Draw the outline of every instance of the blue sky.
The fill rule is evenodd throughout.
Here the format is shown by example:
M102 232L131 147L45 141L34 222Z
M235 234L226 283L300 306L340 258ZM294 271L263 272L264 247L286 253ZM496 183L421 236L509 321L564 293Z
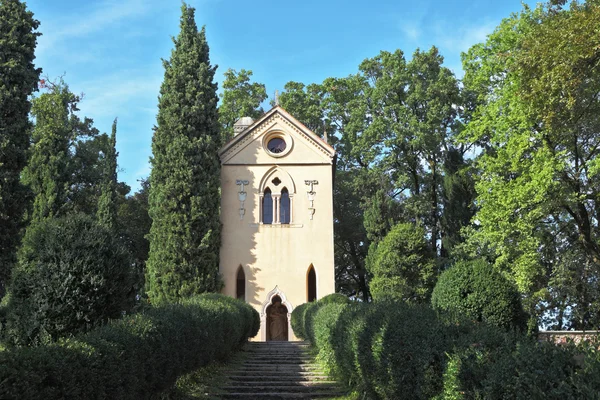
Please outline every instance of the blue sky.
M444 56L446 65L461 77L460 53L476 43L483 41L502 19L522 8L520 0L436 1L355 1L327 0L263 1L190 0L189 4L196 8L196 19L199 26L206 25L212 63L219 65L216 78L220 82L227 68L253 70L255 81L266 84L269 97L291 80L307 83L320 82L329 77L340 77L355 73L360 62L385 50L402 49L409 57L416 48L427 49L436 44ZM139 187L137 180L149 175L152 130L157 110L157 98L163 75L161 58L168 58L172 47L171 36L177 36L181 2L176 0L28 0L27 5L41 23L36 63L51 80L65 73L65 80L74 92L86 94L80 106L81 114L93 118L98 129L107 133L114 118L119 117L117 148L119 154L119 178L135 189Z

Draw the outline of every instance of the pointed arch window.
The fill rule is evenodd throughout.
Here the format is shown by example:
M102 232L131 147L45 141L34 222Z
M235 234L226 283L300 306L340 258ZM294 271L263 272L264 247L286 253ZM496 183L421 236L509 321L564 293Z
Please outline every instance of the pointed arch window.
M269 188L265 188L262 204L262 215L264 224L273 224L273 199L271 191Z
M317 298L316 277L316 273L313 265L311 264L308 271L307 276L307 302L311 302L316 300Z
M246 284L245 274L242 266L240 265L237 272L236 281L236 298L245 301L245 282Z
M280 224L289 224L291 219L290 198L287 188L283 188L281 192L280 205Z

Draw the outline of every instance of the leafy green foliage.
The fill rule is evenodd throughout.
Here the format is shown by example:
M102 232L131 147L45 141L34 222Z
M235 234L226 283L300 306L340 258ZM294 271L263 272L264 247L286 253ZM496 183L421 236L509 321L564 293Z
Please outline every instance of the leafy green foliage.
M425 239L425 231L422 227L407 223L400 223L394 227L369 256L368 268L373 276L371 283L371 292L374 300L389 298L398 299L409 302L423 303L428 301L433 287L435 275L435 263L430 249Z
M103 324L110 319L119 318L132 304L133 286L130 259L126 251L118 242L113 233L90 217L79 213L56 219L47 219L29 227L19 254L19 263L12 280L8 322L9 339L16 344L38 344L54 341L61 337L84 332Z
M600 22L600 6L595 0L581 3L573 2L569 8L541 6L533 10L526 7L521 13L503 21L485 43L474 46L464 57L465 86L474 93L477 105L465 133L465 140L479 145L483 150L476 163L481 175L476 184L478 211L475 218L481 226L469 236L472 252L481 254L483 249L489 249L497 268L506 272L526 296L527 309L550 317L549 326L578 328L597 327L600 322L600 293L597 282L600 275L598 184L599 143L597 134L600 123L600 104L596 95L600 89L599 36L596 28ZM577 279L564 279L570 270Z
M150 398L172 386L178 377L216 360L223 360L249 338L257 334L256 323L260 317L252 307L240 301L220 295L194 297L176 304L168 304L158 307L150 307L142 312L110 323L85 334L47 346L32 348L21 348L0 352L0 397L28 400L79 399L135 399Z
M233 137L233 125L239 118L246 117L250 117L255 120L264 114L261 104L267 97L265 85L258 83L250 83L250 79L252 75L252 71L243 69L238 72L229 68L224 74L225 78L223 84L223 93L220 95L221 99L221 103L219 107L219 121L221 126L224 143Z
M318 301L309 303L304 310L300 318L303 324L303 331L305 339L312 341L314 341L315 334L313 328L313 319L319 310L319 308L327 304L345 304L349 302L349 299L345 296L341 294L334 293L324 297Z
M336 290L342 293L362 298L364 301L368 301L370 297L367 280L368 280L365 264L369 243L366 231L363 225L363 214L361 193L365 191L361 184L361 180L357 178L357 173L346 171L338 170L335 177L334 198L334 214L335 272Z
M322 99L321 86L317 84L313 84L306 86L303 83L291 81L285 84L284 89L279 98L279 104L312 131L321 137L324 127L323 120L324 112L321 103ZM274 99L271 104L274 105Z
M506 329L515 328L522 331L526 328L527 318L522 306L520 296L514 284L493 268L487 261L481 260L459 262L441 274L433 291L431 300L433 308L449 312L464 315L475 320Z
M395 301L390 302L380 301L371 303L329 304L320 305L312 302L317 311L307 327L315 333L310 341L318 350L318 357L339 381L346 382L364 398L375 399L528 399L532 398L561 399L594 398L600 389L600 358L596 343L562 346L539 342L514 331L510 332L489 325L461 319L440 319L436 312L424 305L416 305Z
M49 92L44 93L33 101L32 114L36 121L32 136L33 146L28 164L23 173L23 181L31 189L35 196L32 213L30 218L32 225L47 219L66 214L64 209L71 180L69 165L69 152L73 136L74 124L78 121L74 114L79 98L71 92L66 84L62 81L57 84L51 84Z
M108 144L104 162L104 178L102 184L102 192L98 204L98 208L97 215L98 221L111 231L115 231L117 222L117 160L116 143L117 119L113 123L111 136Z
M150 230L152 222L148 213L148 204L149 180L141 180L141 187L139 191L130 196L118 198L119 201L117 213L117 229L121 243L126 247L130 254L136 274L135 285L137 294L145 297L144 284L145 265L148 258L149 248L149 243L146 237Z
M310 303L305 303L296 307L293 312L291 316L290 323L295 336L299 338L304 340L306 339L306 335L304 331L304 314L306 310Z
M468 120L463 103L470 99L462 94L458 81L449 69L443 66L443 59L435 47L427 51L417 50L408 62L400 49L393 52L384 51L362 62L357 73L344 78L328 78L320 84L287 83L279 103L320 136L324 130L337 153L334 198L336 281L337 291L370 300L366 262L371 242L379 242L396 222L419 223L425 230L430 250L440 266L449 260L455 243L461 241L460 229L470 222L473 211L474 188L470 178L470 163L463 159L471 145L457 143L456 137L463 127L462 122Z
M31 130L31 123L28 118L31 107L29 97L37 88L41 69L35 67L33 63L37 38L40 34L35 31L40 24L27 9L25 3L17 0L3 0L0 4L0 47L2 55L0 62L0 142L0 298L4 296L6 284L10 277L10 273L16 258L16 249L20 241L23 224L23 215L29 202L27 190L20 184L20 175L26 164Z
M170 301L204 292L220 290L221 282L218 274L221 226L220 221L220 162L217 154L221 144L221 140L217 109L216 84L213 79L216 68L210 65L209 51L204 28L199 32L194 19L195 10L183 4L179 32L170 60L164 61L165 75L160 91L159 108L153 142L152 172L150 178L149 212L152 219L152 225L149 236L150 250L147 266L146 281L149 296L153 302Z

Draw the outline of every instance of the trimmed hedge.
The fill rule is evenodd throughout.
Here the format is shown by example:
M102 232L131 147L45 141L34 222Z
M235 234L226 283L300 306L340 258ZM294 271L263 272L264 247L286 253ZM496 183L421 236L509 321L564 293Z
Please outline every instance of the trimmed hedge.
M313 339L309 339L319 352L318 356L329 372L340 381L347 383L366 398L373 399L527 399L535 398L558 399L597 398L600 388L600 353L595 346L587 344L558 347L549 343L542 343L515 331L509 332L487 324L452 318L442 318L429 307L398 302L353 303L320 303L311 303L311 320L307 322L308 309L291 316L315 333Z
M141 399L150 397L172 386L178 377L205 365L212 361L224 359L250 337L255 336L258 331L259 315L251 306L229 297L213 294L195 297L181 302L147 309L140 313L111 322L86 334L70 339L64 339L55 344L31 348L19 348L0 352L0 399Z
M331 304L347 304L350 300L345 296L341 294L334 293L326 296L322 298L318 301L310 302L304 310L302 318L303 322L302 327L303 325L302 332L305 336L301 338L309 341L314 343L315 339L313 325L313 318L320 308L326 305Z
M290 322L295 336L305 340L306 338L304 330L304 314L307 307L312 303L304 303L294 309L295 312L292 313Z

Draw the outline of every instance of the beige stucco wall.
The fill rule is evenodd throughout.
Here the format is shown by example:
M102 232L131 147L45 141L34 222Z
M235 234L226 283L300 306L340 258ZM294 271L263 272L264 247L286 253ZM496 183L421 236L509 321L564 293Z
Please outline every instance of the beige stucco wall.
M266 307L274 295L279 295L290 312L297 306L307 301L307 273L310 266L314 266L317 279L317 299L335 291L334 272L332 174L332 156L323 151L323 145L302 134L290 121L276 114L252 133L246 133L249 137L233 152L226 152L221 156L223 161L221 177L222 192L221 211L223 226L220 270L225 284L223 293L236 297L236 278L239 265L243 267L246 279L246 299L261 315L261 330L256 339L265 341ZM260 224L260 210L261 194L267 184L276 196L284 186L289 190L292 204L292 224ZM274 157L266 152L263 146L264 140L272 132L276 132L286 138L286 142L292 145L291 150L283 157ZM250 183L244 189L247 194L243 205L245 210L244 217L240 219L240 186L235 184L237 180L246 180ZM304 180L317 180L319 185L314 185L314 215L311 221L309 211L310 204L307 192L311 190ZM283 182L276 186L271 183L276 176ZM296 339L290 326L290 340Z

